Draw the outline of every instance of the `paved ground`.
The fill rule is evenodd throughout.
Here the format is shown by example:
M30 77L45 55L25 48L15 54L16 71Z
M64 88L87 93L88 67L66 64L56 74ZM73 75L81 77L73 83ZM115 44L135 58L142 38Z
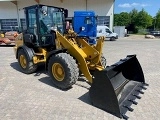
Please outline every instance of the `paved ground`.
M0 119L3 120L52 120L117 120L118 118L111 115L97 108L90 105L88 94L88 84L83 81L78 81L76 85L73 86L73 88L67 91L62 91L58 89L52 84L50 79L45 73L42 66L35 74L28 75L21 73L17 62L14 55L13 49L10 47L0 47ZM160 96L159 92L160 90L159 86L160 82L160 40L156 40L138 39L139 40L126 38L124 39L120 39L116 41L105 41L104 49L104 54L107 59L109 65L110 65L129 54L137 54L137 57L144 71L146 82L150 85L144 95L142 95L142 99L138 100L138 105L131 105L134 109L133 113L128 111L126 115L130 117L130 120L142 120L140 119L149 120L158 120L160 115L159 108L160 110Z

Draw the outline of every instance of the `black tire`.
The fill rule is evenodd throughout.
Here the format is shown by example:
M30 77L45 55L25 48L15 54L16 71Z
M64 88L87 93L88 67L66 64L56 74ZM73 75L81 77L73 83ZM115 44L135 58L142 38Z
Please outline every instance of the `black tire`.
M115 37L111 37L110 40L111 41L115 41Z
M30 74L36 71L38 66L35 64L30 60L29 59L27 56L27 54L23 49L19 49L21 50L18 50L18 62L23 73L28 74ZM22 56L23 56L26 62L25 66L23 65L22 60L20 60Z
M58 88L63 89L67 89L71 88L73 84L75 84L78 79L79 75L79 70L75 60L70 55L66 53L60 53L55 55L54 56L53 54L49 60L48 65L48 71L49 75L52 79L53 82ZM56 65L60 65L61 69L62 67L62 74L63 74L61 77L61 75L58 76L59 72L58 74L58 72L56 73L55 65L56 67ZM57 75L58 77L56 79L56 77ZM58 71L58 69L56 70ZM64 72L64 74L63 73Z

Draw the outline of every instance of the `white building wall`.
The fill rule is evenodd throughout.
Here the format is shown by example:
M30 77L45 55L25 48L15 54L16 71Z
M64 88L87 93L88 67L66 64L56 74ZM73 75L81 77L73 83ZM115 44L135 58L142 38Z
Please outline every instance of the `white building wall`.
M56 6L65 8L69 10L69 17L72 17L75 10L91 10L95 11L97 15L102 16L110 16L110 27L112 30L113 24L113 1L115 0L78 0L80 1L76 0L63 0L63 2L60 2L60 0L40 0L40 3L43 4Z
M0 19L13 19L17 18L17 9L15 5L13 3L9 2L0 2Z
M95 11L97 15L102 16L110 16L110 26L112 30L113 24L113 7L114 9L113 2L115 0L63 0L63 2L62 2L59 0L40 0L40 4L44 4L54 6L61 7L65 8L69 10L69 17L73 16L74 11L77 10L93 10ZM20 0L18 1L19 17L17 14L17 10L16 5L10 2L0 2L0 19L5 19L18 18L25 18L23 9L22 8L26 7L24 6L28 6L36 4L38 4L33 0Z
M113 14L114 7L113 9L114 5L114 0L87 0L87 10L94 10L98 16L110 16L110 27L111 31L113 27L113 18L114 12Z
M20 18L25 18L24 12L23 8L29 6L37 4L34 0L22 0L18 1L19 17Z
M69 17L72 17L74 13L75 10L86 10L86 6L85 8L86 4L85 0L63 0L63 2L60 2L60 0L53 0L55 1L51 0L41 0L40 3L42 4L51 5L64 8L68 9L69 13L69 15L68 13Z

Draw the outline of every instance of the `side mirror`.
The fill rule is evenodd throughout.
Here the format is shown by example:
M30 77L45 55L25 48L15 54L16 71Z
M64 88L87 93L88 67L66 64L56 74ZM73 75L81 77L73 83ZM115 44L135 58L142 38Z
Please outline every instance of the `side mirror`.
M98 16L99 15L95 16L95 19L98 20Z

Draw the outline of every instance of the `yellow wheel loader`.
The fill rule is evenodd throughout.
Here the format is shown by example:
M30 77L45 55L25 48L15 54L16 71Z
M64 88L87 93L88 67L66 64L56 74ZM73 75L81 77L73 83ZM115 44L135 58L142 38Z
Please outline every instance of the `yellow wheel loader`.
M97 45L89 45L87 39L83 37L79 37L73 30L65 30L65 17L67 17L68 12L66 9L57 7L42 5L38 4L24 8L26 17L27 30L20 34L16 37L14 49L16 58L17 59L23 73L30 74L36 71L39 63L45 63L46 69L53 82L58 88L62 89L66 89L71 88L73 84L75 84L78 79L80 73L82 73L87 79L91 86L89 92L91 100L91 104L120 118L128 118L125 114L128 110L130 111L134 110L130 106L133 104L138 104L135 100L136 98L140 99L139 94L143 94L142 89L146 89L147 83L146 85L142 69L135 55L129 55L125 58L114 64L110 66L105 67L102 58L102 51L103 47L104 37L100 37L97 41Z

